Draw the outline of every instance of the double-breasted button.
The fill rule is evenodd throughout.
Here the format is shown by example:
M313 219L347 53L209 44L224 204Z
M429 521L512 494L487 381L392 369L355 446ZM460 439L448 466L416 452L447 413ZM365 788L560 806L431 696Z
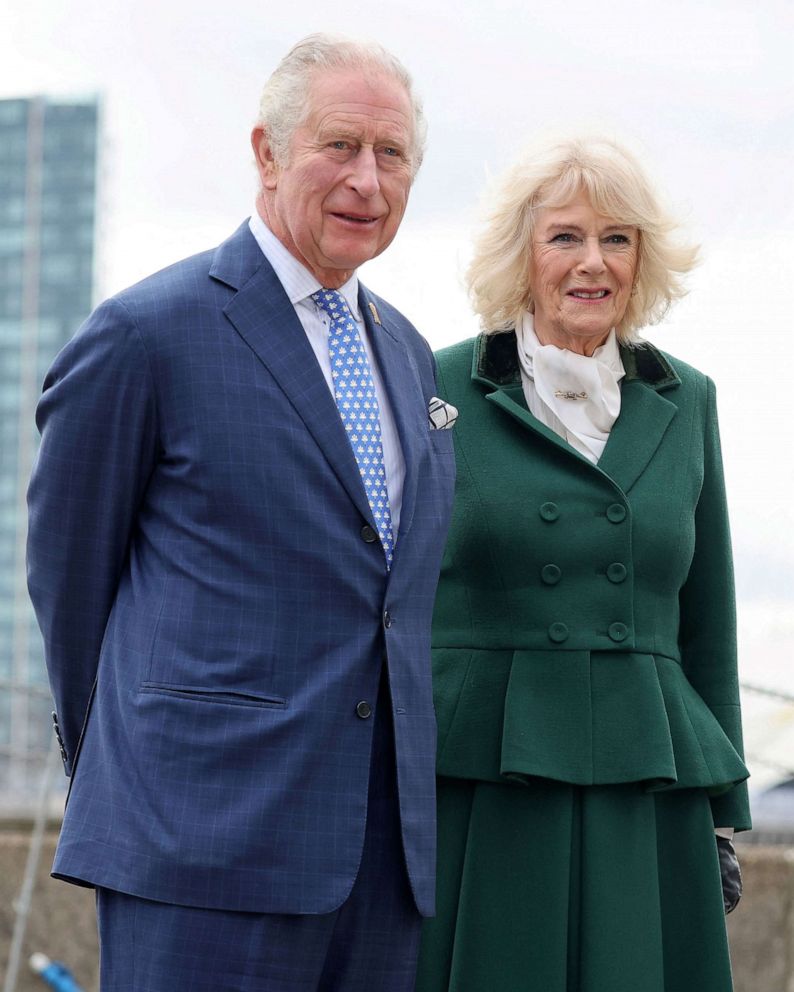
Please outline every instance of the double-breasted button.
M556 503L548 501L542 504L539 509L539 514L544 521L553 522L559 518L560 512Z
M561 569L555 564L551 563L544 566L541 571L541 578L543 583L549 585L555 585L560 581L562 574Z
M387 609L383 614L383 626L387 629L391 628L395 620Z
M607 576L610 582L617 584L623 582L627 576L627 570L625 564L618 562L612 562L607 569Z
M551 640L556 643L561 643L568 639L569 633L567 626L561 622L555 622L550 625L548 629L548 635Z
M627 514L626 508L622 504L614 503L608 506L606 513L608 519L611 523L616 524L622 523L625 519Z
M628 636L629 630L625 624L621 622L615 622L609 625L608 632L609 636L613 641L622 642Z
M357 702L356 709L356 715L362 719L367 719L371 716L372 710L370 703L365 700Z
M378 534L369 524L365 524L361 529L360 534L363 540L367 543L375 543L378 539Z

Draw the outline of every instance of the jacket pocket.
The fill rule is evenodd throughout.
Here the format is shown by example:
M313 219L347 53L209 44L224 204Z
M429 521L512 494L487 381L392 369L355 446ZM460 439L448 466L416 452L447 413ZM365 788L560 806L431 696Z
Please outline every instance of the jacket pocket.
M276 695L201 687L147 682L140 683L140 693L157 694L190 700L201 703L221 704L274 709L282 709L287 707L287 698Z

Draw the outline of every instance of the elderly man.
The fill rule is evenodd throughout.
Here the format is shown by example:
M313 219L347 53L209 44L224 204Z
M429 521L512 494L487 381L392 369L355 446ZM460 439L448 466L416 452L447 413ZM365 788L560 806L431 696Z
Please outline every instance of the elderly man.
M406 70L383 48L314 35L295 46L266 84L253 143L261 184L254 216L218 248L180 262L99 306L48 373L37 417L43 440L30 489L30 589L46 642L58 734L71 787L53 874L97 889L103 992L224 992L234 990L411 990L420 920L434 910L434 726L429 667L429 624L455 474L450 430L433 429L434 365L428 346L404 317L358 282L356 268L388 247L398 229L422 152L424 122Z

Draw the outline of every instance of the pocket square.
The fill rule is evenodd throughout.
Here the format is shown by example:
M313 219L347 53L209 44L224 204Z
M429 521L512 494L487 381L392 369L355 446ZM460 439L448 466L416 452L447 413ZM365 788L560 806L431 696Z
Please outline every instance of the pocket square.
M457 408L437 397L432 397L429 402L428 413L431 430L449 429L453 427L458 416L458 412Z

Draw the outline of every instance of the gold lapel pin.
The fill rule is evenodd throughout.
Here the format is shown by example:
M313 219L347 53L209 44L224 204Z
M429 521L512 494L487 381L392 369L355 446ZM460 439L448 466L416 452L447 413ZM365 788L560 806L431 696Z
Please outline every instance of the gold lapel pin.
M381 321L376 307L373 302L369 302L368 305L369 309L376 324L381 325Z

